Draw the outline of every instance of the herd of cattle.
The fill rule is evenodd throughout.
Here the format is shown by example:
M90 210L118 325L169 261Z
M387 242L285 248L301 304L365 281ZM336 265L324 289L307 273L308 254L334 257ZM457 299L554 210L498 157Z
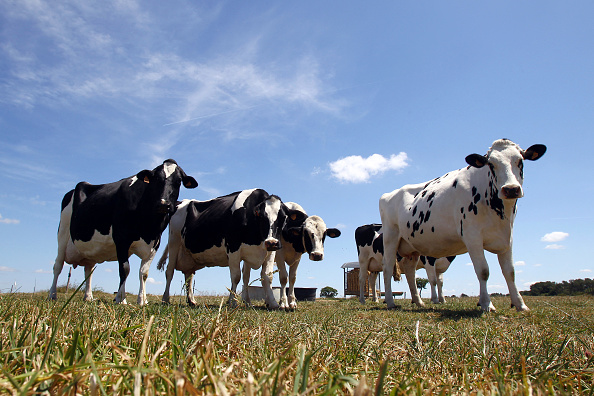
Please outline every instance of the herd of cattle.
M169 239L158 265L161 270L166 267L166 286L162 301L169 302L170 285L175 270L182 272L186 280L187 302L195 305L191 284L195 271L207 267L229 267L231 279L230 304L235 304L234 294L243 274L242 299L249 304L248 286L251 269L260 269L266 304L269 308L293 309L297 306L294 291L297 269L302 255L307 252L311 261L323 260L325 237L340 237L339 229L328 228L320 216L309 216L299 204L283 201L261 189L244 190L206 201L190 200L177 201L182 183L189 190L199 184L171 158L159 166L113 183L98 185L81 182L63 197L58 237L58 250L49 298L55 299L58 278L65 262L85 269L86 284L84 300L92 300L91 276L96 263L118 260L120 283L115 299L116 303L126 303L125 281L130 271L129 258L133 253L140 258L138 305L147 304L145 287L150 266L159 247L161 234L169 224ZM518 310L528 310L516 287L512 254L512 232L517 200L523 196L523 160L537 160L546 152L546 146L538 144L524 150L510 140L502 139L494 142L486 155L472 154L466 157L468 166L422 184L408 185L383 195L378 202L382 224L370 224L357 228L355 235L360 266L360 301L364 303L363 289L368 275L372 286L372 298L376 301L375 278L380 271L384 271L385 299L388 308L394 308L391 279L399 280L401 272L406 275L413 303L423 306L416 284L415 273L418 268L425 268L432 287L432 303L444 302L442 291L443 274L457 255L468 252L480 284L479 304L484 311L494 310L486 286L490 271L483 250L496 253L510 293L512 305ZM275 301L271 285L274 263L278 267L281 286L280 304ZM288 296L286 292L287 275L289 283Z

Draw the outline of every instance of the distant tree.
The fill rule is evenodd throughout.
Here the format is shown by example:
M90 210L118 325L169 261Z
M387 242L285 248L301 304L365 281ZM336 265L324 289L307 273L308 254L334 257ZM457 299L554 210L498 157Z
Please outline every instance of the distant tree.
M416 285L419 290L419 295L421 295L423 289L425 289L427 285L427 283L429 283L428 279L422 278L416 278Z
M334 298L337 296L338 292L337 290L329 286L325 286L327 287L322 288L320 292L320 297Z
M594 296L594 280L588 278L584 279L565 281L558 283L550 281L540 282L532 284L529 291L523 292L524 295L539 296L572 295L590 294Z

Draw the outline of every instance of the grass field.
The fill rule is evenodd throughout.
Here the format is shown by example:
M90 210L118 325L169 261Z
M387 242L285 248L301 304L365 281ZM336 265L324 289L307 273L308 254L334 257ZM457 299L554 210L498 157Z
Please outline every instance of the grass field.
M268 311L261 306L228 308L221 297L202 297L198 308L189 308L178 298L174 304L164 306L152 295L148 307L115 305L108 294L96 293L97 299L90 303L81 302L81 296L61 293L57 302L48 302L45 294L0 294L0 394L243 394L281 395L290 394L370 394L594 394L594 297L525 297L531 312L519 313L511 309L508 297L493 298L497 313L482 314L476 306L477 298L451 299L443 305L418 310L402 299L402 309L387 311L382 303L361 306L354 298L301 302L296 312Z

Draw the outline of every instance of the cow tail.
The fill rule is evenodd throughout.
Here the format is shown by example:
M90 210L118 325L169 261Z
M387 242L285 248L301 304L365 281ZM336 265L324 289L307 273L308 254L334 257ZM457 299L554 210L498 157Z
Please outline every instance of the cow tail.
M164 251L157 265L157 269L161 271L163 271L165 266L165 263L167 259L168 255L168 248L169 244L167 244L164 249Z

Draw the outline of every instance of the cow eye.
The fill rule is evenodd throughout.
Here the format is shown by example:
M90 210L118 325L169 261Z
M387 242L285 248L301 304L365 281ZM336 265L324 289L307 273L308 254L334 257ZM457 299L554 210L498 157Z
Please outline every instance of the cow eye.
M523 168L523 161L520 159L518 163L518 166L521 171Z

